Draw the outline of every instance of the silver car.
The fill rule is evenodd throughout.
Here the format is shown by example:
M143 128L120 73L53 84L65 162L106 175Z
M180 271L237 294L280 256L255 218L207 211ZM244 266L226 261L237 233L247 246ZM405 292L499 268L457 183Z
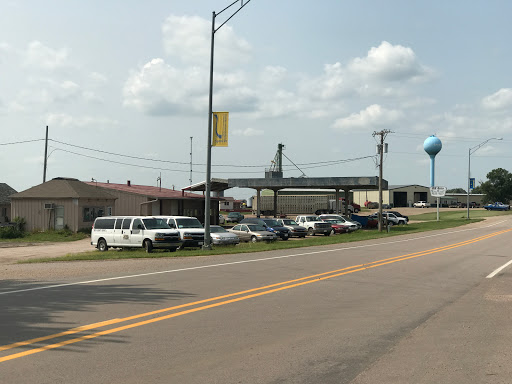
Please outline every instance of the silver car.
M228 230L228 231L233 233L239 237L241 241L249 241L253 242L264 241L276 241L277 235L274 233L267 231L265 227L261 225L257 224L252 224L239 224Z
M220 226L214 225L210 225L210 235L212 242L212 244L217 245L235 245L240 243L240 238L236 234L227 231L227 230Z

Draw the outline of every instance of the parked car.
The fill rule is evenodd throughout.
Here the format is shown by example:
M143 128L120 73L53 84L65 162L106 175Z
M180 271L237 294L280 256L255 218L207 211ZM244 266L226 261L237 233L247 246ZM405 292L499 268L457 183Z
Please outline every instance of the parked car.
M268 218L246 218L240 222L244 224L248 223L257 224L262 226L266 228L266 230L274 233L283 240L288 240L290 236L290 230L287 228L280 225L276 219Z
M391 213L398 217L402 217L406 220L407 224L409 220L409 217L405 215L402 215L400 212L396 211L392 211L386 210L388 211L383 211L383 213Z
M286 228L290 231L289 233L290 237L294 237L305 238L307 234L307 229L299 225L294 220L290 219L278 219L277 221L279 225Z
M238 212L230 212L227 217L226 220L226 222L235 222L239 223L240 221L244 219L244 215L242 213Z
M234 245L239 244L240 240L238 236L234 233L228 231L222 227L217 225L210 225L210 235L212 242L212 244L217 245Z
M413 207L418 208L426 208L430 207L430 203L425 201L418 201L413 204Z
M334 219L326 219L322 221L324 221L330 223L331 225L332 231L331 229L331 234L335 234L348 233L349 231L349 227L350 225L340 220Z
M143 248L149 253L155 248L167 249L174 252L182 243L179 232L171 228L164 220L153 217L140 216L124 217L107 216L95 218L91 232L91 245L95 246L99 251L107 251L109 247L118 248L130 248L134 247Z
M480 203L474 202L470 202L469 205L470 208L480 208Z
M502 210L500 211L510 210L510 205L505 204L500 202L494 202L496 203L489 204L484 206L483 208L490 211L491 210Z
M246 224L239 224L235 225L232 229L228 229L229 232L233 233L239 237L241 241L250 241L252 242L265 241L269 242L276 241L277 235L274 233L267 231L266 227L258 224L253 224L250 223Z
M224 216L225 215L219 214L219 224L225 224L226 220Z
M389 226L390 225L403 225L407 224L407 220L406 219L402 217L398 217L392 213L384 213L383 211L383 219L387 220ZM375 213L369 216L373 217L371 218L376 218L378 221L378 212Z
M202 225L198 219L194 217L182 216L154 216L156 217L164 219L168 225L172 228L176 229L180 234L182 244L179 248L192 247L202 247L204 240L205 231Z
M331 222L332 224L332 220L334 220L338 223L340 224L344 224L349 232L352 232L363 227L362 226L359 222L349 220L345 217L340 215L336 215L332 214L334 215L320 215L319 217L322 221Z
M295 221L300 225L307 229L308 235L312 236L318 234L323 234L327 236L331 234L332 229L330 224L323 221L317 216L307 215L301 215L296 217Z

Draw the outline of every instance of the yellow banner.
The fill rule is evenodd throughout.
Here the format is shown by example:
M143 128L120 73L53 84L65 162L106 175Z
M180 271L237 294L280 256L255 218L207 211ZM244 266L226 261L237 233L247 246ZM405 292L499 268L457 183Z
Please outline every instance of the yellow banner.
M212 145L214 147L228 147L228 128L229 112L213 112L213 121Z

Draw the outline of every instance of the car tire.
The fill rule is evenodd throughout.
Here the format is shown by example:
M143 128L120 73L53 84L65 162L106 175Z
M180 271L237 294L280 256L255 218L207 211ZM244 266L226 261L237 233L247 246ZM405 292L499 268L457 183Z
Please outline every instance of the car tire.
M106 240L102 239L100 239L97 244L97 246L98 250L102 252L107 251L108 251L108 246Z
M289 238L290 237L286 237L282 238L283 241L287 241Z
M168 248L168 251L171 252L176 252L177 248Z
M153 249L153 246L151 240L144 240L143 245L144 248L147 253L151 253Z
M251 241L252 243L256 243L257 241L257 237L253 235L252 237L251 235Z
M325 236L329 236L333 233L332 232L332 231L325 233L324 234Z
M308 228L308 230L307 235L310 236L314 236L314 232L312 228Z

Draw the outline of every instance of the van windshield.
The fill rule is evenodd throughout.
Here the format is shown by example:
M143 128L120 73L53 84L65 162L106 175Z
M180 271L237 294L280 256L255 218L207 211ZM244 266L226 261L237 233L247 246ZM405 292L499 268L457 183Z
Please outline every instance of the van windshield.
M146 228L146 229L150 230L155 229L170 229L170 227L163 219L155 218L146 218L142 220L144 224Z
M181 218L176 220L178 228L203 228L203 227L197 218Z

